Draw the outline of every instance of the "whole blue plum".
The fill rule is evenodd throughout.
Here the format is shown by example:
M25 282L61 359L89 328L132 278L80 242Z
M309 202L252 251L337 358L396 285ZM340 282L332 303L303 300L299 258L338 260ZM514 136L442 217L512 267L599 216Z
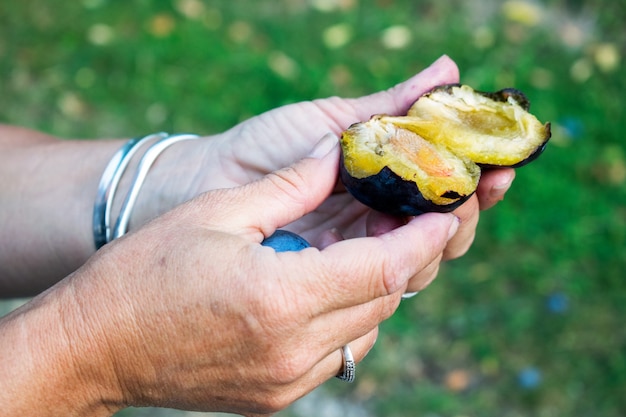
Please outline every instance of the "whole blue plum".
M298 251L310 247L310 244L303 238L295 233L284 230L276 230L273 234L262 241L260 245L271 247L277 252Z

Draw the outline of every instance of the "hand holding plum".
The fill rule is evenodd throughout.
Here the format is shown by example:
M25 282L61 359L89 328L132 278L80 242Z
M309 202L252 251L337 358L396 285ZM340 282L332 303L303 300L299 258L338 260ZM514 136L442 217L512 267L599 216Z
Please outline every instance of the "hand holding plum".
M53 327L74 339L72 367L83 379L81 397L104 402L109 411L129 406L155 405L196 410L215 410L252 415L276 412L339 372L342 361L340 347L349 343L358 363L375 342L378 324L393 313L410 279L438 258L459 224L451 214L431 214L417 218L398 228L377 236L335 242L321 250L314 248L278 253L259 244L265 236L316 208L332 192L337 180L339 150L336 137L326 137L311 155L291 167L274 172L263 179L244 186L205 193L158 218L142 228L106 245L81 269L39 299L39 305L62 305L62 318ZM34 309L29 318L41 317ZM45 347L54 351L54 343Z
M131 232L94 253L92 237L87 226L101 169L119 141L63 141L22 130L4 130L4 175L20 174L26 165L32 175L7 190L9 216L0 217L1 230L11 234L14 250L2 250L3 286L21 294L61 281L0 321L0 361L5 377L0 383L0 402L6 415L109 415L126 406L157 406L258 415L276 412L338 373L343 365L342 346L349 345L358 363L376 340L378 324L395 312L403 293L422 290L436 275L441 261L462 255L472 243L480 208L489 208L503 197L515 175L510 167L484 173L475 194L452 213L428 213L415 217L396 218L373 210L354 199L338 181L340 151L337 136L350 125L378 113L403 116L418 97L435 86L458 82L458 70L451 60L445 56L417 76L386 91L355 99L330 98L285 106L255 117L211 138L180 143L160 156L144 185L131 220ZM299 251L278 252L260 243L280 227L301 234L312 245ZM11 214L17 205L26 220L46 218L46 227L12 227ZM56 193L44 193L54 184ZM75 184L65 179L81 177Z
M192 177L192 182L182 189L187 191L186 199L208 190L239 186L258 179L271 172L289 165L301 158L323 136L330 132L338 136L352 124L370 118L372 114L404 115L418 98L438 85L459 83L458 69L450 58L443 56L429 67L410 79L388 90L355 99L328 98L293 104L278 108L252 118L209 140L185 144L179 148L179 154L164 155L167 162L163 162L162 178L155 176L155 182L161 187L181 189L180 185ZM284 227L301 235L314 246L321 247L337 239L359 237L381 232L401 224L402 220L392 219L380 215L354 199L342 185L338 185L332 194L314 211ZM470 245L478 216L478 208L487 209L503 198L514 177L514 171L508 167L483 172L476 193L455 214L461 218L461 231L446 250L445 259L461 256ZM160 206L147 203L143 207L144 218L154 217L154 210ZM192 154L199 159L180 168L179 160ZM198 173L196 166L203 166Z

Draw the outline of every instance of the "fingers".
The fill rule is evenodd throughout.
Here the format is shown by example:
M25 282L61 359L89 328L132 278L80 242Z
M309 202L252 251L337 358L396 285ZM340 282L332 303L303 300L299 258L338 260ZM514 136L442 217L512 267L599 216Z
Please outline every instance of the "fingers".
M456 233L458 226L458 219L451 214L429 213L410 220L407 224L376 237L355 238L331 244L320 252L308 251L294 267L311 272L301 278L311 282L302 282L313 294L312 299L318 299L317 304L308 307L316 314L365 303L377 298L392 294L406 287L408 280L418 275L421 270L432 263L441 253L450 237Z
M411 293L423 291L427 287L432 283L437 276L442 258L442 256L438 256L436 259L427 266L417 275L411 278L405 291L405 293Z
M390 216L379 212L372 212L368 217L366 227L368 236L378 236L389 231L401 226L402 224L406 223L407 219L394 216ZM422 291L436 278L442 257L441 255L435 258L429 265L425 267L410 279L405 292L415 292ZM455 239L453 237L451 241Z
M311 377L324 380L337 375L342 371L344 364L344 356L341 347L332 351L324 358L317 363L315 367L311 370L309 378ZM373 347L377 339L378 333L378 327L376 327L364 335L347 343L356 364L361 362Z
M459 218L460 224L459 230L455 235L448 243L443 254L443 260L448 260L457 258L465 254L473 242L479 218L478 200L475 195L474 195L452 213Z
M393 216L372 210L368 215L366 221L366 236L379 236L403 225L407 223L408 218Z
M486 170L481 177L476 194L470 198L467 202L454 211L454 214L460 218L461 224L458 232L450 241L445 249L443 259L448 260L457 258L465 254L471 245L474 239L479 218L479 211L488 209L492 207L499 201L503 199L515 176L515 169L507 168Z
M434 87L439 85L459 82L459 70L455 63L447 56L443 55L428 67L416 75L386 91L380 92L354 100L353 103L359 120L367 120L374 114L379 114L383 113L395 115L404 115L412 104L422 95Z
M388 215L378 212L373 211L368 216L366 227L367 229L367 236L379 236L405 224L407 219ZM442 258L441 254L435 258L432 262L409 280L408 285L405 291L410 292L422 291L436 278ZM322 233L319 240L319 248L324 248L333 243L344 240L343 236L336 230L332 229Z
M500 169L484 170L483 171L476 194L478 198L480 210L485 210L490 208L503 199L505 194L508 190L515 177L515 170L511 168L498 168Z
M276 383L264 397L265 405L262 414L245 414L252 416L271 414L282 410L323 383L339 374L342 370L344 365L344 358L341 347L338 346L306 366L298 366L299 371L292 374L287 373L285 378L278 377ZM365 335L354 340L348 344L355 363L360 363L374 345L378 334L378 328L376 327ZM306 349L305 345L300 349ZM358 369L355 374L358 375Z

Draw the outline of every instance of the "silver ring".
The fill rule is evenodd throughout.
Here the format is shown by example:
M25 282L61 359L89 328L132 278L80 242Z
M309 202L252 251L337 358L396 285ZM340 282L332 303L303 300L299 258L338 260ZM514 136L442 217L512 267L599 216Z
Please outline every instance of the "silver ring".
M354 358L350 349L348 345L344 345L341 350L343 358L343 366L341 371L336 377L341 380L350 383L354 382L355 376L355 363Z

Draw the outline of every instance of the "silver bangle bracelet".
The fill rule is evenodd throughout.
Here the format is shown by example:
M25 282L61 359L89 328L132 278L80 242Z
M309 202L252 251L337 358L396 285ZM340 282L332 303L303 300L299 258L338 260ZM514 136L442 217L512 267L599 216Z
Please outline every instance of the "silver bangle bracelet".
M168 147L178 142L185 140L190 140L199 138L200 136L193 134L176 134L174 135L167 135L163 137L157 142L150 146L141 159L134 178L131 187L123 204L115 226L111 240L116 239L122 236L127 232L131 214L142 186L151 167L160 154Z
M166 133L157 133L146 136L132 139L125 143L114 155L106 167L103 173L98 187L97 194L94 206L93 219L93 230L95 247L98 249L111 240L111 225L110 220L112 203L120 180L129 163L136 152L145 142L158 137L167 137Z

